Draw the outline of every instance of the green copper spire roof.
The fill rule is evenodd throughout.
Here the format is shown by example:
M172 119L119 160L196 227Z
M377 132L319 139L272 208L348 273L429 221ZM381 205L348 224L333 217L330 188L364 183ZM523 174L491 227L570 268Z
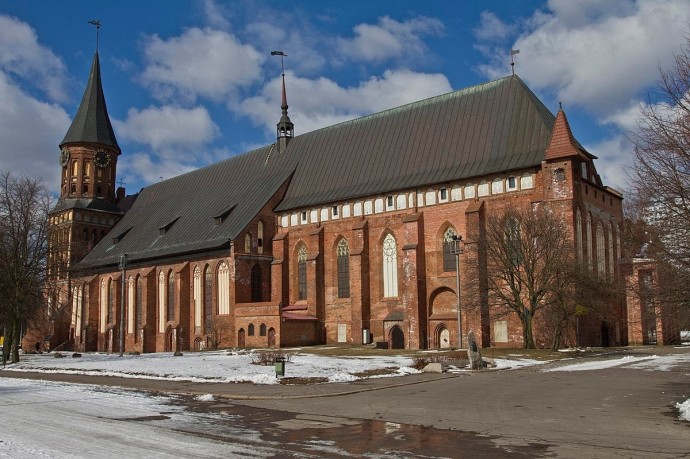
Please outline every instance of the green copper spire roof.
M76 142L89 142L111 147L120 152L120 148L118 144L109 118L101 83L100 68L98 52L94 56L88 82L78 110L68 131L60 145Z

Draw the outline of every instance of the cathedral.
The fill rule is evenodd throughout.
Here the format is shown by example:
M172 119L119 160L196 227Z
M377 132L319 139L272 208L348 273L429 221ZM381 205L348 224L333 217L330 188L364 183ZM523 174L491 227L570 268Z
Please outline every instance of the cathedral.
M478 244L487 218L509 207L530 209L543 204L560 213L573 233L573 249L597 274L621 280L622 195L602 183L593 157L574 137L562 108L554 115L516 75L441 95L296 136L289 114L283 74L281 112L272 144L143 188L137 195L126 196L123 188L116 188L116 171L121 152L107 112L97 52L81 104L60 146L61 197L50 215L52 272L63 288L52 300L66 312L54 320L49 347L91 351L168 352L224 347L269 347L368 344L384 348L417 349L456 347L472 330L480 346L522 347L522 330L517 317L498 314L472 273L480 273L486 260ZM610 320L582 320L567 345L627 345L629 329L625 298L610 305ZM535 323L536 345L549 346L547 334Z

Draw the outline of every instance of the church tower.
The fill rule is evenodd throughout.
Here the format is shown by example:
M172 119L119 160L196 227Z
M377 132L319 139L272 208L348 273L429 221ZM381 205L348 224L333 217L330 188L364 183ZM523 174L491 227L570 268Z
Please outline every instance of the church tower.
M109 118L101 82L99 56L96 50L83 97L73 121L60 145L59 159L61 179L59 200L49 215L49 243L48 276L55 288L50 301L55 309L60 309L59 305L68 305L70 296L70 267L81 260L109 231L124 214L117 204L119 198L124 197L124 190L119 189L116 196L115 186L117 159L121 152Z

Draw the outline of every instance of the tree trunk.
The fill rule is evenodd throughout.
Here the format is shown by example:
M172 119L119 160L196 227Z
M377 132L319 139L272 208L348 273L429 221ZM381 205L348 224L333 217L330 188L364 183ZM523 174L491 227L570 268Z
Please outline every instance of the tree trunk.
M531 311L525 308L520 316L523 329L523 348L528 349L534 349L536 348L533 335L532 326L532 321L533 317Z
M15 319L13 322L11 354L11 363L19 363L19 348L21 328L21 323L19 319Z

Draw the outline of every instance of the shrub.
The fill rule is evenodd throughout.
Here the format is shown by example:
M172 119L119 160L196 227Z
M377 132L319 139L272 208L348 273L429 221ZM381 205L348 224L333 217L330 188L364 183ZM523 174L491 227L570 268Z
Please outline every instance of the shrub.
M273 365L277 358L284 358L286 362L290 362L294 354L292 354L279 350L272 350L257 350L252 352L251 355L252 363L258 365L265 365L263 366Z

